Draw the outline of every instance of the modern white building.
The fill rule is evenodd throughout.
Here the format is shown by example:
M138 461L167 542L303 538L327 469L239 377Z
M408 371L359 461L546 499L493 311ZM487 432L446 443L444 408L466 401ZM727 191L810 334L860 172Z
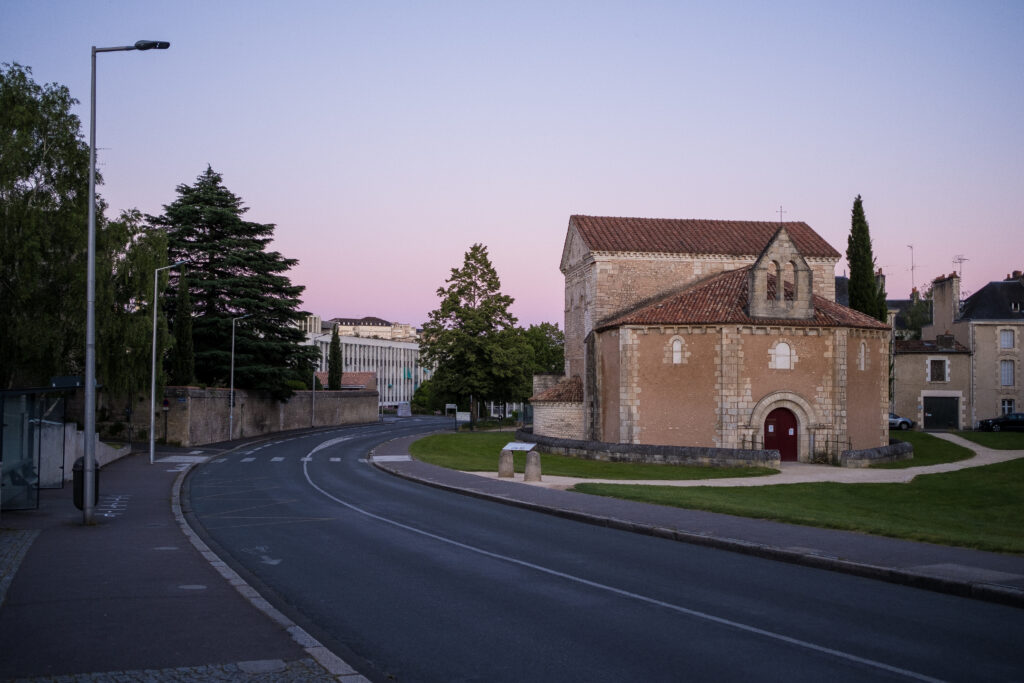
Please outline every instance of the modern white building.
M341 334L339 338L344 372L372 372L376 374L380 406L396 406L400 403L411 401L414 393L421 383L432 375L432 369L424 367L420 362L418 342L412 341L402 341L359 336L348 336ZM320 333L313 333L309 327L305 328L308 343L318 346L320 350L320 371L327 371L332 328L330 321L322 324Z

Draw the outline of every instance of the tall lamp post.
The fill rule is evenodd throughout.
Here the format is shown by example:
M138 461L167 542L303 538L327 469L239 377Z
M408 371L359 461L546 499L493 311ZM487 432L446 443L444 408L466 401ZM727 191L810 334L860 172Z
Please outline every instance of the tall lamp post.
M311 387L312 388L311 401L311 427L315 427L315 396L317 366L314 368ZM316 343L321 339L328 336L332 336L332 334L325 334L315 337L313 341L319 351L319 345ZM322 350L321 352L321 362L323 357Z
M183 265L187 261L180 261L174 264L154 269L154 284L152 304L153 312L152 335L151 391L150 423L149 430L149 463L154 465L155 443L155 409L157 330L157 312L158 278L158 272ZM165 432L165 443L167 437Z
M160 49L168 49L170 42L141 40L130 46L91 48L90 138L88 227L87 238L87 288L85 381L84 429L83 506L83 520L85 524L92 524L95 504L95 472L96 468L95 453L96 391L95 324L95 240L96 234L95 221L96 205L95 200L96 134L96 54L102 52Z
M233 419L234 397L234 372L235 350L235 330L237 321L251 317L252 314L247 314L232 319L232 335L231 352L230 375L229 406L229 429L228 440L230 441L233 437Z

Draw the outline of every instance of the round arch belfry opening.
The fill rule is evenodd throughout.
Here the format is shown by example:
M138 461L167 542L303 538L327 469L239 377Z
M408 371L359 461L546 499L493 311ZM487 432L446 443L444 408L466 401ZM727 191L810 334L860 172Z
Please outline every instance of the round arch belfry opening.
M767 395L760 399L751 412L749 427L755 442L756 447L764 448L764 440L765 426L770 414L777 409L786 409L795 417L796 423L797 450L796 459L802 462L809 462L811 458L809 433L811 425L818 423L816 414L811 404L799 395L792 392L778 391Z

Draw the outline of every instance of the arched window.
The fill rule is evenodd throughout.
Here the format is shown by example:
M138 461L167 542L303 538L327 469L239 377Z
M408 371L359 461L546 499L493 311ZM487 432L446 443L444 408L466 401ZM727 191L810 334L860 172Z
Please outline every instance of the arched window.
M858 358L858 369L862 371L865 370L866 365L867 351L866 342L861 341L859 349Z
M780 342L775 346L774 353L774 369L792 369L792 351L790 345L785 342Z
M770 287L766 286L767 299L779 301L783 300L782 278L783 272L779 263L775 261L771 261L768 265L768 272L769 280L774 279L774 293Z
M682 340L677 338L672 340L672 364L681 364L683 361L683 347Z

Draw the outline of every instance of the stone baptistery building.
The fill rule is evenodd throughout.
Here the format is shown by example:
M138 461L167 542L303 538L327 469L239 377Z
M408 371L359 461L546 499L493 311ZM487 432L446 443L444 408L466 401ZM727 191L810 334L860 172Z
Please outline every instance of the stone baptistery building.
M565 278L565 375L535 377L534 433L540 436L613 443L779 450L782 460L809 460L888 445L889 328L884 323L834 302L834 268L841 255L805 223L623 218L574 215L570 218L560 266Z

